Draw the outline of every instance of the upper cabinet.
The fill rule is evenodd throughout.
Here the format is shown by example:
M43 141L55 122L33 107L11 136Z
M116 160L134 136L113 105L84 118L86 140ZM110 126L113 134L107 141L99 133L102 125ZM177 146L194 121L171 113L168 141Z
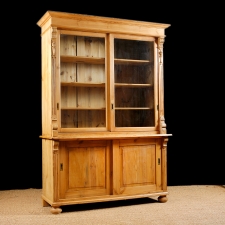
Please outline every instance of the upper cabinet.
M122 137L130 134L126 132L147 132L151 134L157 134L166 133L166 127L164 119L163 76L163 53L164 31L169 25L163 24L93 16L48 11L37 23L42 29L42 84L47 88L42 90L42 97L43 137L58 137L67 133L91 132L102 131L105 136L113 134L106 134L113 131ZM147 134L139 133L144 136Z

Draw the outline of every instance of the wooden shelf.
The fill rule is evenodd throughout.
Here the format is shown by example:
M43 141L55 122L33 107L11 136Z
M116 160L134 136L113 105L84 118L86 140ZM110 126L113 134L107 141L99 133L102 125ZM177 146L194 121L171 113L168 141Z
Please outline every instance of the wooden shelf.
M122 83L115 83L115 87L119 88L123 87L134 88L140 88L151 87L154 85L150 84L136 84Z
M97 64L105 64L105 58L91 57L75 56L71 56L61 55L60 58L61 62L74 63L80 63Z
M147 107L116 107L115 110L153 110L153 108Z
M114 63L117 64L124 64L139 65L143 65L151 63L151 61L147 60L140 60L126 59L114 59Z
M104 110L107 108L94 108L80 107L61 107L61 110Z
M91 83L75 82L61 82L61 86L69 86L84 87L105 87L105 83Z

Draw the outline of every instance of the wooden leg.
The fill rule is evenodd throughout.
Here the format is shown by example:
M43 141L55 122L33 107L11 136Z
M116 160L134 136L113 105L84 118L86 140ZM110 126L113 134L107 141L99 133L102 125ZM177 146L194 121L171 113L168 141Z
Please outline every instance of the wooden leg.
M62 209L59 207L52 207L50 210L51 213L54 214L58 214L62 212Z
M42 200L42 206L45 207L49 207L51 205L43 199Z
M158 199L159 202L164 203L168 201L168 199L166 195L162 195L164 196L159 196Z

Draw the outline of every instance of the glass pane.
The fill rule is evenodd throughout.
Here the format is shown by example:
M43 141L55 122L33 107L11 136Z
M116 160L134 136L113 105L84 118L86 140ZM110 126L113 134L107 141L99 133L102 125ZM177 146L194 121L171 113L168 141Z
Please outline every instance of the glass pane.
M116 127L147 127L154 126L154 117L153 113L155 113L151 110L116 110L115 114L116 118L116 119L115 123Z
M151 46L150 42L144 41L131 40L121 39L115 39L115 44L114 42L115 48L115 58L141 60L150 60L151 54L150 55Z
M125 107L129 108L130 107L149 107L147 108L153 107L153 103L151 100L151 95L153 95L152 90L151 88L140 88L122 87L116 87L115 90L115 106L116 108Z
M122 39L115 39L114 46L114 65L115 95L115 123L116 127L149 127L155 125L154 108L154 43L149 41L130 40Z
M153 84L153 80L154 76L153 66L150 64L145 64L143 63L139 65L132 65L131 61L129 64L129 62L122 64L122 62L117 63L116 61L115 66L115 72L114 70L115 76L115 83L120 83L139 84Z
M61 128L91 128L106 127L106 113L105 90L105 38L68 35L61 35L60 40L60 69L61 91Z

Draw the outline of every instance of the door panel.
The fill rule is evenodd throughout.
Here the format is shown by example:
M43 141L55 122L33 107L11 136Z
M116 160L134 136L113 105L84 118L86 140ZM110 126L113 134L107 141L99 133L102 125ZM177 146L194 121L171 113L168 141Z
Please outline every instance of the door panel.
M60 142L60 155L59 159L60 163L59 168L59 177L60 197L61 199L68 198L72 198L94 196L99 196L103 195L110 194L110 160L109 156L110 152L110 141L82 141L78 142L74 141L75 142Z
M160 161L161 155L160 142L156 139L140 139L138 140L114 140L113 147L114 148L113 155L113 186L114 194L145 194L161 189L161 165L157 162Z

